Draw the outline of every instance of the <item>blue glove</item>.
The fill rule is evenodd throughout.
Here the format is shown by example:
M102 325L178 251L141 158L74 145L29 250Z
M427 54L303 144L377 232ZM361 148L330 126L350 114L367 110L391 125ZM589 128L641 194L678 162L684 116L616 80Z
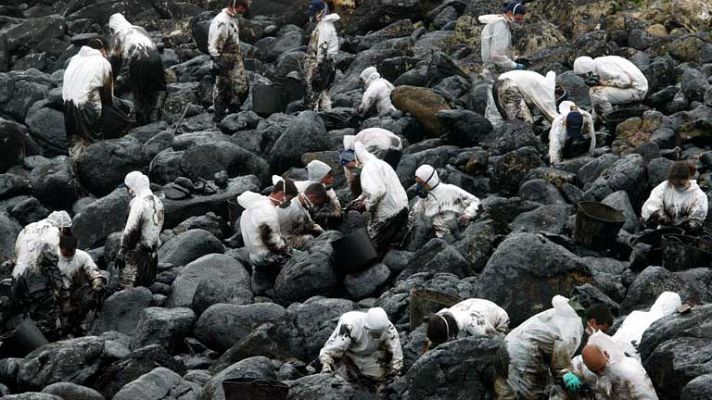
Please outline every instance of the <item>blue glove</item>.
M524 64L516 63L515 68L517 70L525 70L526 68L526 66Z
M563 377L564 385L567 391L572 392L576 392L581 389L583 384L581 380L577 375L572 372L567 372Z

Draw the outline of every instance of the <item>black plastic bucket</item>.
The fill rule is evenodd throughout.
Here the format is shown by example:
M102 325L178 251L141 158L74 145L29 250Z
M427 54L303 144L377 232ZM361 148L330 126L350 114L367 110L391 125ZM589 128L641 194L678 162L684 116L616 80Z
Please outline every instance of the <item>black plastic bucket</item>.
M289 386L279 381L257 379L241 378L236 379L229 379L222 382L222 385L226 400L286 400L289 390Z
M24 356L38 348L49 343L47 339L39 329L31 318L25 318L14 330L13 334L7 340L7 346L12 349L12 353Z
M662 255L663 267L673 272L678 271L683 271L691 268L702 267L709 267L712 263L712 241L708 238L695 237L683 235L665 235L662 239Z
M603 115L603 118L610 135L609 137L616 137L616 129L619 124L631 118L638 117L642 117L647 108L640 106L632 107L620 108L607 113Z
M648 266L653 265L662 265L662 237L668 235L681 235L685 233L682 229L673 227L666 227L647 232L643 234L631 241L631 246L635 254L637 245L641 244L650 245L650 250L640 257L632 259L630 268L635 272L641 271Z
M610 248L611 241L614 241L619 231L625 223L625 217L622 212L604 204L593 202L582 202L578 204L574 236L575 241L580 244L593 249L605 249Z
M334 251L334 262L337 269L346 274L359 272L371 265L378 259L378 254L368 234L366 228L360 228L330 243Z
M412 289L410 292L409 306L410 324L411 330L414 330L424 322L424 317L437 312L444 308L448 308L462 301L459 297L425 289Z
M235 225L239 217L244 210L239 204L236 198L231 199L227 200L227 207L229 223L230 227L236 232L239 227Z

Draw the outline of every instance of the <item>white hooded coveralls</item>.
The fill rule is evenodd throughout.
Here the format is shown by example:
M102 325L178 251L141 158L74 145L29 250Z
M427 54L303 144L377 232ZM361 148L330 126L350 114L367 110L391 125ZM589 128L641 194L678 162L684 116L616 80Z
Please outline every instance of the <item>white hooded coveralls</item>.
M355 143L361 143L365 146L366 150L381 160L389 150L402 150L402 143L400 137L385 129L379 128L368 128L363 130L362 130L355 135L345 135L343 138L343 144L345 150L355 149Z
M359 370L360 374L368 378L381 381L389 374L396 374L402 369L403 357L401 345L398 333L392 323L388 320L387 327L378 339L370 335L367 326L366 319L367 313L359 311L351 311L342 315L334 331L320 352L320 360L323 365L334 366L337 359L348 357ZM385 361L390 357L390 361L387 365Z
M116 13L111 16L109 22L109 26L113 35L113 40L111 52L111 56L117 56L124 60L130 59L134 53L145 53L148 51L156 51L157 47L149 37L147 32L143 28L133 25L120 13Z
M633 311L626 317L621 326L612 337L624 344L624 350L627 355L636 359L641 360L637 348L646 329L656 321L666 316L673 314L682 303L679 294L672 292L663 292L657 299L649 311Z
M550 70L545 77L535 71L519 70L515 70L501 74L498 79L498 83L501 87L508 86L515 86L524 101L511 105L509 99L503 97L501 93L498 93L499 97L497 100L501 108L505 110L507 114L519 112L525 114L525 121L531 124L531 115L527 105L535 105L549 122L553 122L558 115L555 95L556 73Z
M485 69L492 69L496 66L497 70L504 72L512 70L516 67L516 62L513 61L512 46L512 37L508 19L503 15L485 15L478 18L479 22L486 24L481 34L481 55Z
M287 252L288 248L281 234L278 214L276 209L272 204L270 200L260 194L252 192L246 192L237 197L238 203L246 210L241 214L240 221L240 228L246 248L249 254L251 263L255 265L268 264Z
M18 234L15 245L16 262L12 274L13 278L17 278L23 275L29 269L31 270L37 267L37 262L45 243L52 249L58 248L59 244L60 228L71 227L72 221L69 215L66 211L56 211L51 213L48 217L42 220L29 224Z
M307 164L308 177L308 181L295 181L294 183L298 191L302 193L310 186L315 183L321 183L322 179L328 175L333 169L327 164L319 160L313 160ZM341 205L335 191L331 187L327 191L327 195L329 199L329 207L332 215L341 215Z
M562 101L559 106L559 114L552 123L549 134L549 156L551 164L556 164L561 162L563 158L563 152L566 142L567 136L566 119L574 103L570 101ZM592 154L596 147L596 139L593 119L590 113L580 109L577 111L582 114L584 122L582 134L586 138L590 138L591 142L589 150Z
M89 284L98 279L105 279L89 254L84 251L77 249L73 257L65 257L61 254L61 250L58 249L58 261L57 265L61 274L62 284L64 289L70 289L73 287L73 283L78 280L78 275L83 275Z
M451 307L440 310L437 314L442 315L449 314L454 318L458 326L458 338L469 336L504 336L507 332L510 320L507 312L496 304L488 300L482 299L467 299Z
M660 213L668 218L673 225L677 225L688 220L694 220L701 224L706 220L708 209L708 200L706 195L699 186L695 180L690 180L688 187L682 190L678 190L666 181L663 182L653 189L649 197L642 207L641 216L646 222L653 214Z
M378 115L384 115L396 111L391 101L391 94L395 87L387 80L382 78L375 67L368 67L362 72L360 76L366 87L361 103L357 110L361 113L368 112L375 105Z
M355 151L358 161L363 165L360 175L362 193L356 201L363 201L367 211L371 212L371 219L368 226L369 235L373 238L385 222L402 211L408 209L408 200L407 195L400 182L396 173L390 165L368 152L362 143L355 142Z
M613 110L613 105L630 103L644 100L648 90L648 82L646 77L635 64L620 56L604 56L594 59L587 57L578 57L574 63L574 72L580 75L590 73L598 75L601 86L592 87L589 92L593 110L592 116L596 119Z
M121 241L121 247L131 250L138 250L150 252L156 251L160 245L160 234L164 221L164 208L160 199L151 192L149 178L139 172L135 171L128 174L125 179L126 186L133 191L134 197L130 203L130 210L126 225L124 229Z
M442 237L450 232L450 228L448 224L448 220L463 215L472 220L477 215L480 205L480 201L477 197L454 185L444 183L440 181L437 171L431 166L426 164L418 168L415 175L422 180L432 188L425 199L419 198L414 205L409 214L409 224L413 223L418 215L430 218L437 237Z
M571 367L571 359L578 348L584 331L582 320L569 304L567 298L558 295L553 297L552 302L553 308L540 313L530 318L509 333L505 339L510 360L508 377L506 381L509 389L515 393L517 398L530 399L539 399L547 396L546 389L552 375L556 379L561 378Z
M108 60L104 57L101 51L86 46L82 46L77 55L72 57L64 73L62 89L62 97L65 102L71 101L75 106L79 107L89 104L100 114L102 109L101 94L102 88L107 87L112 88L112 70L111 65Z
M331 101L328 88L320 93L315 93L313 87L313 81L318 69L318 65L329 60L334 60L339 50L339 45L337 32L334 23L340 20L340 15L333 13L321 18L311 35L307 50L307 55L305 59L305 79L306 87L305 102L308 107L312 107L326 111L331 111Z
M304 249L309 240L315 235L322 233L323 229L313 221L307 208L302 205L302 201L309 202L304 194L300 193L297 197L291 199L289 206L285 208L276 208L280 229L280 233L288 245L293 248Z

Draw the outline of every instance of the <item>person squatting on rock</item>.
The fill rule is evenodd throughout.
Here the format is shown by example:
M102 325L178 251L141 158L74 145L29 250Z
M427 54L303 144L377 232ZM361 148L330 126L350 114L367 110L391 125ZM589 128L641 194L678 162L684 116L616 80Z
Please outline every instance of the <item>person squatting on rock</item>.
M408 218L408 200L407 195L400 182L396 173L392 167L384 161L379 159L367 151L363 143L355 142L355 160L347 162L345 166L353 172L357 172L360 178L360 184L362 191L361 195L357 198L347 207L362 212L367 211L372 215L368 225L368 233L379 252L385 253L392 243L400 243L405 232Z
M344 163L355 160L355 143L359 142L363 144L368 152L372 154L379 159L383 160L396 170L402 155L402 150L403 146L400 137L385 129L379 128L368 128L359 132L355 135L344 135L343 142L345 152L342 153L341 161L347 181L347 183L353 195L357 197L361 194L361 190L358 175L354 174L352 169L346 168Z
M283 207L277 208L278 219L282 236L289 247L301 250L306 249L308 243L314 237L319 235L325 231L312 220L310 213L327 202L328 198L326 190L322 184L318 183L314 183L307 187L305 191L299 194Z
M252 290L257 295L263 295L274 286L274 282L282 267L289 257L290 249L281 233L278 213L273 202L260 194L248 191L237 197L239 205L245 209L240 218L240 229L252 266Z
M515 69L521 70L526 69L525 65L514 61L512 49L512 36L510 26L511 23L523 24L527 10L525 5L520 1L514 1L504 3L504 13L496 15L486 15L478 17L478 22L486 24L481 34L481 55L484 66L484 73L505 72Z
M70 235L65 235L60 238L58 253L58 261L57 265L61 280L58 302L61 313L62 334L78 337L86 334L85 318L90 311L96 310L100 303L100 297L103 293L107 280L98 268L89 254L77 248L77 239Z
M163 62L156 45L149 37L147 32L143 28L130 24L120 12L110 16L109 25L112 35L111 50L109 54L109 59L113 68L114 78L119 76L123 62L128 62L128 80L135 101L136 119L139 124L146 124L158 120L158 107L159 95L166 90L166 83Z
M552 165L560 163L565 159L571 159L587 153L592 156L596 146L596 139L594 125L592 116L587 112L578 108L575 103L568 101L564 101L559 104L559 114L552 123L549 135L549 160Z
M64 104L64 120L71 161L75 164L79 157L88 146L103 139L103 129L102 113L105 107L111 107L113 103L113 78L111 65L105 56L101 40L91 40L89 44L81 47L77 55L72 57L64 73L62 92Z
M585 56L577 58L574 62L574 73L585 77L590 86L589 94L593 111L592 115L594 120L602 119L605 114L613 110L613 105L623 104L644 101L648 90L648 82L645 76L635 64L620 56L604 56L593 59Z
M249 93L249 82L241 51L239 37L238 14L246 14L249 10L250 0L228 0L228 6L224 9L211 21L208 38L208 51L212 61L215 75L215 84L213 93L214 115L214 121L219 122L228 114L239 112L240 108L247 98Z
M708 200L705 193L693 178L696 171L694 167L686 161L679 161L674 164L669 173L668 179L654 188L649 197L642 207L641 216L644 223L653 229L659 226L678 226L690 233L698 233L706 219L708 211Z
M331 101L329 92L335 77L335 58L339 50L339 45L337 33L334 23L340 20L339 14L330 14L328 5L322 0L312 0L307 11L307 16L316 18L317 24L311 35L307 50L304 67L304 75L306 88L304 102L305 108L317 111L331 111Z
M363 95L361 103L356 111L360 114L364 114L369 112L375 106L376 111L379 116L388 115L398 110L396 110L391 101L391 94L395 87L387 80L381 77L376 68L371 66L362 71L360 77L366 89Z
M552 300L553 308L542 312L530 318L506 335L506 348L509 359L508 372L500 371L495 383L496 398L500 400L529 399L542 399L550 395L545 391L551 383L559 384L562 380L567 391L581 386L581 379L571 372L571 360L581 341L584 330L581 319L565 297L557 295ZM553 376L554 382L550 382Z
M506 311L493 302L483 299L467 299L449 308L445 308L430 316L428 320L426 343L424 350L426 351L448 341L469 336L489 336L504 337L509 329L510 320Z
M294 183L301 194L311 185L317 183L323 185L326 190L328 201L322 205L316 207L310 211L312 218L318 224L326 229L334 227L341 221L342 215L342 209L337 195L332 187L335 182L335 178L331 166L319 160L313 160L307 164L308 180L304 181L298 181Z
M164 208L160 199L151 192L149 178L140 172L134 171L126 175L124 182L129 193L132 197L129 214L121 239L121 246L116 259L124 266L120 271L119 286L123 288L138 286L150 287L155 281L157 270L157 251L160 245L160 235L164 221Z
M496 106L504 120L521 120L533 126L533 119L530 107L535 106L549 122L553 122L558 115L556 104L555 88L556 84L556 73L550 70L545 77L534 71L517 71L502 73L493 86L493 95Z
M399 336L394 325L390 322L386 313L381 307L370 308L367 312L357 311L347 312L341 316L333 333L320 351L319 359L322 365L321 373L337 373L349 382L361 384L367 387L373 387L385 383L388 379L398 375L403 365L403 356Z

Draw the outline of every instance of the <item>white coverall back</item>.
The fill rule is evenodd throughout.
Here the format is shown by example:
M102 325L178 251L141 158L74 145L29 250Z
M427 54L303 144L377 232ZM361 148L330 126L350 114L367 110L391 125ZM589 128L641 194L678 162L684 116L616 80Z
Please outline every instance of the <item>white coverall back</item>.
M504 336L507 332L510 320L506 311L493 302L483 299L467 299L449 308L442 309L438 313L439 315L450 314L456 321L459 329L458 338L469 336Z

